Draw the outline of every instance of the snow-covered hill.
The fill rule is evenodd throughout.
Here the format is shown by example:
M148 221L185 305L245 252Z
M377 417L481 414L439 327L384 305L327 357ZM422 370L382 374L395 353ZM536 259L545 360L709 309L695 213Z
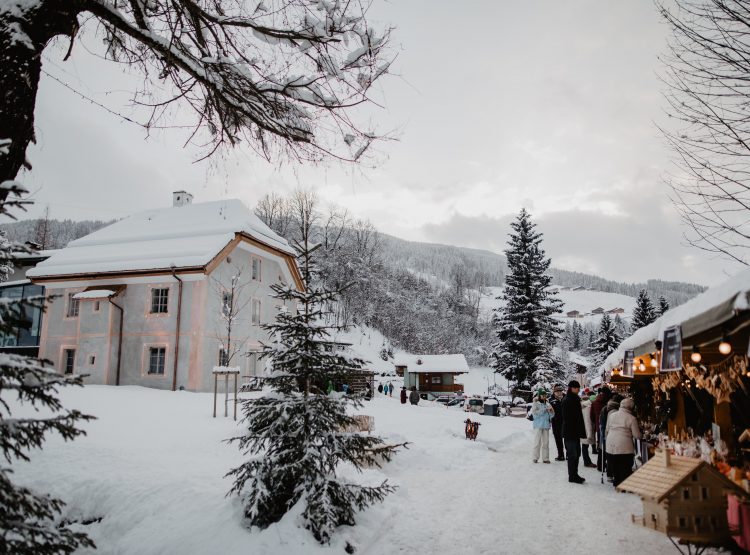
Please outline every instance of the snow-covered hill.
M564 302L563 314L559 316L564 321L576 321L580 323L591 322L598 322L600 315L590 315L595 308L602 308L606 311L617 308L625 309L620 318L630 319L634 310L636 299L627 295L589 290L563 290L558 292L558 298ZM497 298L502 292L502 287L490 287L487 294L483 296L480 302L480 310L484 318L489 318L493 309L500 306L501 302ZM574 319L566 317L566 313L571 311L579 311L583 317Z

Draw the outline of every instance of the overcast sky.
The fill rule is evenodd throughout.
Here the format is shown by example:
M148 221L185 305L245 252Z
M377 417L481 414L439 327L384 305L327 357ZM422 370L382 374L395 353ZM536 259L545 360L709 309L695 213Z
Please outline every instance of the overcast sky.
M650 1L509 1L377 0L373 18L394 25L395 75L383 81L379 91L386 108L374 113L384 129L398 129L400 140L379 146L382 163L375 169L347 171L337 167L297 167L269 165L243 147L207 163L193 163L200 151L184 147L184 131L157 131L147 138L144 130L89 103L47 76L43 78L37 106L38 143L28 153L35 170L23 179L35 191L36 213L48 205L54 218L111 219L144 209L170 205L172 190L187 189L198 201L239 197L250 206L272 189L283 194L300 185L315 188L323 199L346 206L354 215L370 219L384 232L405 238L502 251L512 217L523 206L530 210L546 236L545 245L556 266L625 281L659 278L714 284L738 268L683 244L681 224L661 180L672 160L654 124L664 120L657 55L664 51L666 30ZM45 70L90 97L122 113L136 115L125 106L140 80L86 52L96 41L89 36L77 45L70 60L62 62L66 41L45 53Z

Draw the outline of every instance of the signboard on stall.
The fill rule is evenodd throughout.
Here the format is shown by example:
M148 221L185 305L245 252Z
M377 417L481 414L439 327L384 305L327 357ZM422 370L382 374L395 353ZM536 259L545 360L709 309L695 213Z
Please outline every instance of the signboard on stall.
M661 372L679 371L682 367L682 349L681 326L673 326L665 330L662 343Z
M625 350L624 354L622 370L622 376L631 378L634 377L634 350Z

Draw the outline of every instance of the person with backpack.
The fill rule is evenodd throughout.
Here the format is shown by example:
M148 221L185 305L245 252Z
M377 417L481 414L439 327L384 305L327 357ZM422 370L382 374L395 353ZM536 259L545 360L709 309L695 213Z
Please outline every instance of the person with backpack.
M549 431L552 426L552 418L554 414L554 410L547 400L548 390L539 387L534 398L530 412L530 416L533 422L534 436L534 444L532 454L533 463L537 463L541 455L543 463L549 464Z

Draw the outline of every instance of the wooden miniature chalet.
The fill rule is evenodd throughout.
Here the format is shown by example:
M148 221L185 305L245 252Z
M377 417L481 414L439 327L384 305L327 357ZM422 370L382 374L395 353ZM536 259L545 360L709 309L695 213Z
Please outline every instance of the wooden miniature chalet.
M727 493L733 493L744 498L748 496L745 491L703 460L672 455L668 452L660 451L649 461L618 486L618 490L637 494L642 498L644 514L640 517L633 515L632 521L664 533L671 538L676 538L682 543L701 545L720 545L730 540L730 532L727 517Z

